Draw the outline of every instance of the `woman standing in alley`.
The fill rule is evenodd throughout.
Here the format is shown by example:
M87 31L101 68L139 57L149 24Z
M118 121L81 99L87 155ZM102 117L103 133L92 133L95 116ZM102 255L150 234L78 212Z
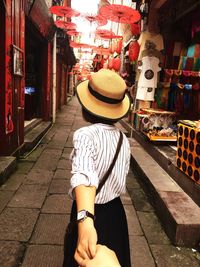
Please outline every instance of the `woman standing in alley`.
M74 147L71 155L72 165L72 171L70 195L74 199L71 212L70 227L65 237L64 260L63 267L76 267L86 260L95 258L97 248L97 244L105 245L114 251L122 267L131 267L127 222L125 212L120 197L126 190L126 177L129 169L130 159L130 148L128 139L114 124L126 115L130 108L130 102L129 97L125 94L126 90L126 85L123 79L116 73L110 70L103 69L93 74L90 79L79 84L76 91L78 99L82 107L83 118L92 124L79 129L74 133L73 142ZM102 260L102 267L106 264Z

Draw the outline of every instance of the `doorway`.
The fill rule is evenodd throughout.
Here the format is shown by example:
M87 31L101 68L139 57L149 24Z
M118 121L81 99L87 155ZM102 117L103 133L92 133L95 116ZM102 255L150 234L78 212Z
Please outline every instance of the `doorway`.
M26 35L25 46L25 102L25 108L24 112L25 116L25 125L26 125L38 118L42 117L41 111L43 90L42 81L43 71L43 56L44 42L42 38L39 33L34 27L27 19L26 26L25 37Z

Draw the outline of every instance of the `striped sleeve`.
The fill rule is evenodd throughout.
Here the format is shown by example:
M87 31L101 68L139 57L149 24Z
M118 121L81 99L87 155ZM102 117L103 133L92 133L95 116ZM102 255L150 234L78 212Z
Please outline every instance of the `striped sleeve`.
M79 130L74 133L73 142L74 147L73 152L71 156L72 164L71 190L72 191L74 190L73 189L79 185L91 186L95 186L97 189L99 182L99 180L95 164L95 154L94 144L91 138L87 135L81 131L80 132Z

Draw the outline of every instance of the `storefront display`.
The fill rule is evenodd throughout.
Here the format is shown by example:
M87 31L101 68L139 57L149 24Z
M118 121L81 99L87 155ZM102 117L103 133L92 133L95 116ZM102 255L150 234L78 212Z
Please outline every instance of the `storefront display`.
M160 54L158 50L156 48L156 44L155 44L151 41L147 40L145 43L145 50L142 51L142 57L140 61L138 61L138 69L141 71L139 75L137 90L136 99L146 101L154 101L155 89L157 87L158 79L158 72L162 69L159 67L160 59Z
M193 180L199 184L200 184L200 121L196 121L182 120L178 125L178 135L177 150L176 157L177 167Z
M154 141L171 141L176 142L177 140L176 116L174 112L170 112L162 110L150 108L145 108L140 110L140 111L135 113L134 119L134 123L135 127L149 138L149 140Z

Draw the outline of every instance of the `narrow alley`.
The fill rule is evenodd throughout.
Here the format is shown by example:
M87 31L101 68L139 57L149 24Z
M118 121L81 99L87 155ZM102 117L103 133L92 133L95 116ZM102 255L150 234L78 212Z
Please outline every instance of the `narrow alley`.
M56 122L49 130L42 140L34 150L19 160L17 169L0 188L0 267L61 267L63 258L63 239L65 230L69 217L71 202L67 194L69 189L70 169L70 164L69 157L72 147L72 139L74 131L82 126L86 125L81 116L80 106L74 96L71 101L58 113ZM127 181L127 194L123 197L123 201L128 219L130 241L132 262L132 267L195 267L200 266L200 260L199 255L195 250L176 247L172 245L162 228L153 209L139 183L137 175L134 170L130 170Z

